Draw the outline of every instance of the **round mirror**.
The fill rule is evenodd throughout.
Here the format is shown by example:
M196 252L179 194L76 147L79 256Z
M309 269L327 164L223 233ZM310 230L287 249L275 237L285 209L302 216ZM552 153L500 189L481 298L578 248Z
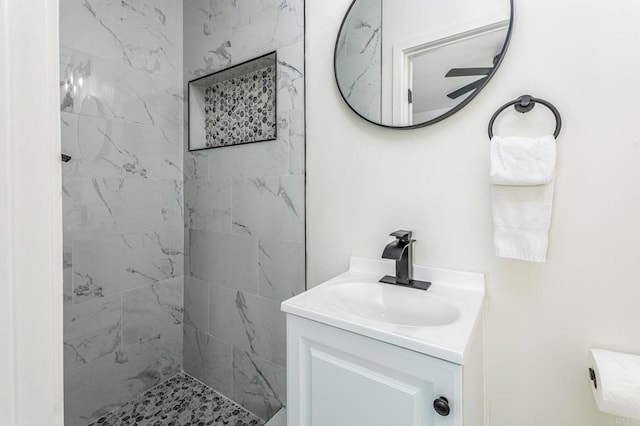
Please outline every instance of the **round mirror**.
M354 112L366 120L385 127L402 128L415 128L433 124L450 116L469 103L494 75L504 56L509 42L513 19L513 0L354 0L343 21L335 48L335 76L341 95Z

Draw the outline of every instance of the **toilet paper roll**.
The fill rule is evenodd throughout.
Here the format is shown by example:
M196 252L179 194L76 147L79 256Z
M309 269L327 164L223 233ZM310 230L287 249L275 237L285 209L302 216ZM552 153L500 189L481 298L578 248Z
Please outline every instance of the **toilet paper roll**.
M595 372L597 388L592 385L595 400L600 411L619 416L634 419L640 419L640 356L620 353L597 349L591 349L592 367Z

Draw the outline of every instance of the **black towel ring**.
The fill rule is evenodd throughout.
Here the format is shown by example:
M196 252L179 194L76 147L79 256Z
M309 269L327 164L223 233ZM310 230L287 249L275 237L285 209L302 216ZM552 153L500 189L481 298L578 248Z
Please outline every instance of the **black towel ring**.
M550 109L553 113L556 119L556 127L554 133L554 137L557 139L560 133L562 125L562 120L559 111L549 102L543 99L536 98L529 95L524 95L515 100L507 103L498 109L492 117L488 127L489 138L493 139L493 128L496 118L505 110L511 106L515 106L516 110L521 113L526 113L534 109L536 103L540 103Z

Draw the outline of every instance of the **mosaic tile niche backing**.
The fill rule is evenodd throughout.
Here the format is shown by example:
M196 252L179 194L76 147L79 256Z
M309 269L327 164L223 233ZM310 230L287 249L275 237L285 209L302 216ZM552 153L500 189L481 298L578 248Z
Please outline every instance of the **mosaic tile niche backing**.
M262 69L211 85L206 89L205 108L206 148L208 148L276 139L275 80L275 66L269 66Z

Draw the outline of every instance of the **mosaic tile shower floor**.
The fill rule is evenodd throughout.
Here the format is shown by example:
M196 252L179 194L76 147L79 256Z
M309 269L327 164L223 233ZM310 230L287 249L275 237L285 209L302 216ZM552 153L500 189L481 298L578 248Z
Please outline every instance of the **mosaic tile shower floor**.
M189 425L198 426L210 425L249 426L265 426L263 421L207 386L185 374L180 374L134 398L119 409L95 421L89 426L126 426L130 425L147 426L185 426Z

